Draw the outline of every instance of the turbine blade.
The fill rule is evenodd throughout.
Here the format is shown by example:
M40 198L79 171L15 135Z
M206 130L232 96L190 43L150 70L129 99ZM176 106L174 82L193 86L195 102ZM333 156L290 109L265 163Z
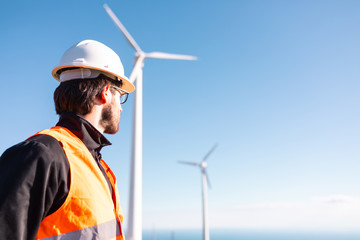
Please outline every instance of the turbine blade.
M131 74L130 73L129 81L133 84L136 79L138 75L141 68L142 68L144 57L141 56L137 58L135 63Z
M203 159L203 161L207 161L206 160L215 149L216 148L218 144L215 144L212 148L205 156Z
M151 58L169 59L180 60L197 60L197 57L189 55L173 54L161 52L151 52L146 54L146 57Z
M138 52L142 52L141 48L140 48L136 42L127 30L114 13L107 4L104 4L103 6L108 14L115 24L121 31L123 33L127 40L134 49Z
M180 161L178 161L178 163L190 165L197 166L199 166L199 164L194 162Z
M206 170L204 168L204 173L206 177L206 178L209 188L211 188L211 186L208 174Z

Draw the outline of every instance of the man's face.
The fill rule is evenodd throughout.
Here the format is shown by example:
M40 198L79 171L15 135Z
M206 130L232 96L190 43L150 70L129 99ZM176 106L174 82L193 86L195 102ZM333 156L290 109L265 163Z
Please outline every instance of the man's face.
M114 93L112 93L112 97L111 102L107 103L104 107L102 111L101 120L100 118L100 123L104 128L104 133L113 134L117 133L119 129L119 124L122 108L120 102L120 94L118 91L114 91Z

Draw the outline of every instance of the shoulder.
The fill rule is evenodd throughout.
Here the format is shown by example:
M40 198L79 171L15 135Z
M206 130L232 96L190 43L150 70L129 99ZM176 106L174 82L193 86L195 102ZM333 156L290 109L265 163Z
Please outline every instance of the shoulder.
M30 162L39 161L45 162L49 164L56 162L60 162L63 163L66 158L64 151L60 142L54 138L48 135L43 134L39 134L34 136L7 149L3 154L0 161L3 164L8 161L15 162L19 164L30 164Z
M62 150L62 144L58 140L51 136L46 134L39 134L31 137L24 141L23 143L28 144L29 144L36 147L41 148L58 151Z

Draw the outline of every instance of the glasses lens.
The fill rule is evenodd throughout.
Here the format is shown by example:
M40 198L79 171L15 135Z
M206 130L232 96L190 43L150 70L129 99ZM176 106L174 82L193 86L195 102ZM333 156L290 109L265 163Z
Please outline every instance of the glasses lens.
M122 104L126 102L128 97L128 93L123 93L123 91L120 97L120 103Z
M125 92L120 88L113 86L112 87L117 90L120 94L120 104L122 104L126 102L128 98L128 93Z

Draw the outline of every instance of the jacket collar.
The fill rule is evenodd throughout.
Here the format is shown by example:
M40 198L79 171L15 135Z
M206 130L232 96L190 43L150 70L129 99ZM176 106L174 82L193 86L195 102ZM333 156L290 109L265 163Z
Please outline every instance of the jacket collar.
M98 160L100 154L100 150L105 146L111 145L111 142L105 138L105 136L96 129L93 125L83 118L77 115L72 113L67 112L61 114L59 121L56 125L66 128L76 135L86 146L92 154L94 158Z

